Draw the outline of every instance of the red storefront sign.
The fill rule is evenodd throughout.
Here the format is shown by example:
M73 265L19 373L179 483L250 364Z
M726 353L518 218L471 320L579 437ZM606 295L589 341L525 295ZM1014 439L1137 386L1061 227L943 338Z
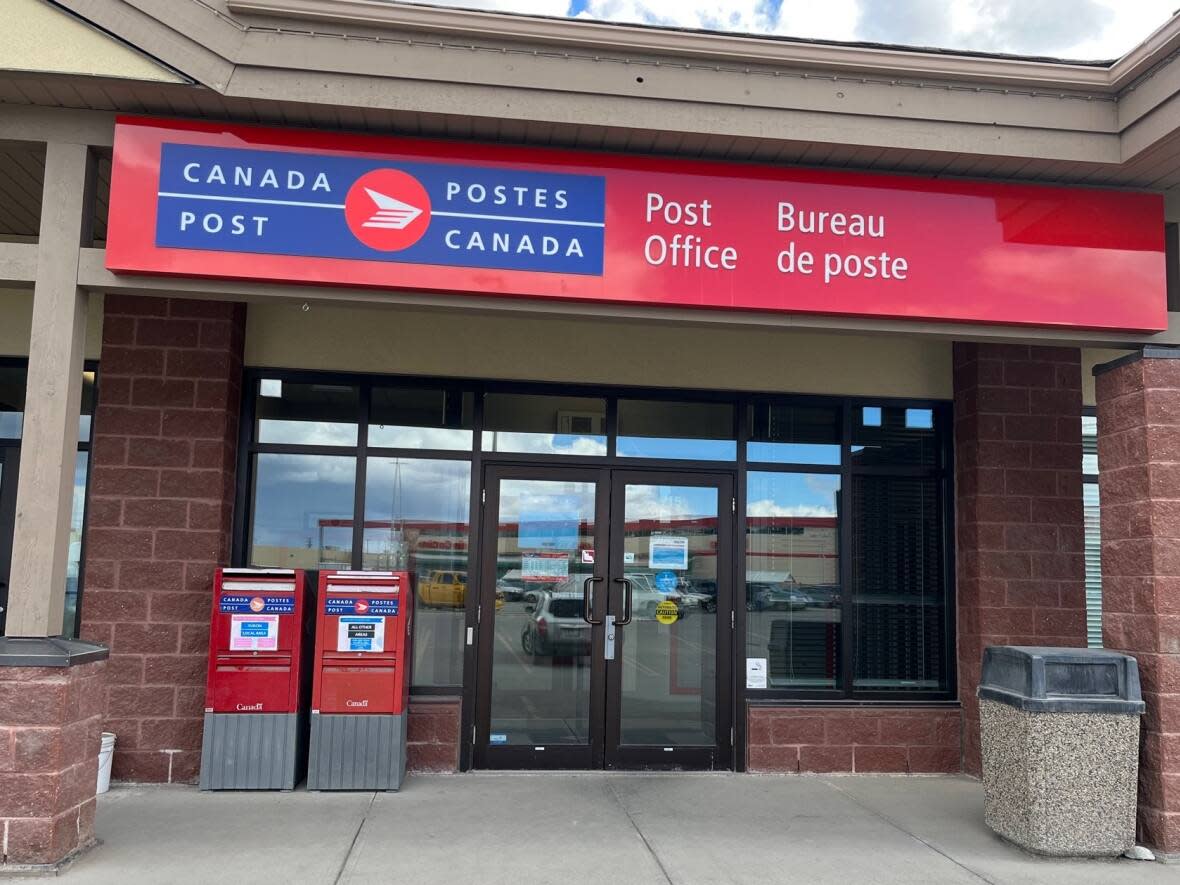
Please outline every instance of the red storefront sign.
M106 265L111 271L675 306L1134 331L1166 329L1163 197L1140 193L703 162L121 117L116 128Z

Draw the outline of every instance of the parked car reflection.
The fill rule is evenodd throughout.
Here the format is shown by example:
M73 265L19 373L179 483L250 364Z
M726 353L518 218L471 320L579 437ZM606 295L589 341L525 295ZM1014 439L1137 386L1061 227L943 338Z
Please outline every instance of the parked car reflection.
M521 632L521 646L525 653L534 657L551 656L582 656L590 654L591 642L591 626L583 618L583 594L562 590L558 591L544 591L537 594L536 601L528 604L525 609L530 616Z
M779 611L804 609L814 604L814 600L800 588L794 585L763 583L749 583L747 587L747 611Z

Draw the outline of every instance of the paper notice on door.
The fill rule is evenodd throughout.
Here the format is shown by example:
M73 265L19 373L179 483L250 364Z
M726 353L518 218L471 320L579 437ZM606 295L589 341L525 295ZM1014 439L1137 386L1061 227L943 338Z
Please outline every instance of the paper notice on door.
M652 535L649 541L649 566L654 569L688 570L688 538L683 536Z
M763 689L767 688L767 658L747 658L746 665L746 687L749 689Z
M337 637L337 652L384 652L385 617L379 616L343 616L339 618Z
M523 581L544 582L558 582L568 577L570 555L565 553L522 553L521 577Z
M279 632L279 616L257 614L239 615L231 615L230 651L276 651Z

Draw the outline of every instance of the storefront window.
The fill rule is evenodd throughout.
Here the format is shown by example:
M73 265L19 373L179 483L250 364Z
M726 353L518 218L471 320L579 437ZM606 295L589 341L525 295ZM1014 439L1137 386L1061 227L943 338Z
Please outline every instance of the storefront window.
M858 466L898 465L932 467L939 467L939 437L935 423L934 409L897 406L863 405L854 409L852 425L852 461Z
M749 659L764 659L768 688L809 688L834 689L840 686L842 599L839 556L840 504L840 476L832 474L750 472L747 483L746 530L746 654Z
M293 383L274 378L263 378L258 381L256 409L256 441L262 443L328 446L355 446L357 442L358 391L356 387L323 383Z
M444 686L462 683L465 612L469 574L470 463L466 461L369 457L367 462L362 567L367 570L404 570L410 572L416 592L413 683L420 686Z
M0 366L0 439L17 439L21 438L27 371L24 366Z
M884 476L853 476L851 506L852 534L852 593L854 622L854 689L878 691L944 691L948 689L947 615L941 548L941 510L937 479Z
M10 565L11 544L15 521L15 507L19 470L27 369L25 361L0 366L0 609L6 607L6 596ZM78 451L75 462L62 634L71 638L78 634L82 559L82 541L84 533L90 438L96 391L96 370L91 362L83 372L79 422ZM0 629L3 625L3 617L0 613Z
M78 631L78 607L82 545L86 499L87 480L89 453L82 450L76 457L70 525L69 546L69 557L67 562L65 606L63 624L63 636L76 636Z
M250 544L250 565L302 569L351 569L356 460L352 457L305 454L262 453L256 456L253 520Z
M261 371L253 376L254 438L246 463L251 492L241 560L259 566L409 571L417 603L412 684L418 691L453 691L463 684L472 593L503 592L496 606L515 600L514 578L503 576L495 588L480 587L479 567L471 555L479 528L470 514L480 509L478 482L488 464L520 462L533 455L553 466L565 457L600 458L602 465L637 470L633 458L731 463L741 491L739 589L733 596L746 659L760 662L764 678L747 682L751 695L865 699L953 697L953 604L946 569L950 413L945 404L760 395L715 401L569 394L552 386L535 393L470 385L295 375ZM702 581L702 609L708 605L708 581ZM697 469L726 470L715 463Z
M473 443L473 411L474 397L471 392L424 388L376 387L371 391L371 411L368 430L368 445L378 447L451 450L471 450Z
M750 439L747 445L747 458L752 462L792 463L818 465L839 465L841 461L841 410L835 407L825 407L790 405L772 402L760 402L749 406Z
M1097 415L1090 414L1082 416L1082 451L1085 581L1087 625L1087 643L1089 647L1101 648L1103 644L1101 548L1100 504L1098 475L1099 471L1097 445Z
M601 398L500 393L488 393L485 397L482 443L484 451L538 454L601 456L607 453L607 441L605 425L606 401Z
M694 403L677 401L621 399L618 403L618 424L617 455L627 457L671 459L735 460L737 451L733 405L728 403Z

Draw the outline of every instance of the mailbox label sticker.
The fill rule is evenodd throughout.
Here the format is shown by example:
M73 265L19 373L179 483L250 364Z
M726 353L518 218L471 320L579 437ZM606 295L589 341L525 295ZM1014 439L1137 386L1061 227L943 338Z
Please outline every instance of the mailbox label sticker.
M293 614L295 605L295 597L291 595L284 595L278 596L268 595L225 594L220 598L220 613L252 613Z
M399 611L399 599L384 597L325 597L324 610L327 615L367 615L396 616Z
M385 620L384 616L345 616L338 619L337 652L384 652Z
M280 620L278 615L264 614L233 614L231 620L230 651L272 651L278 648L279 625Z

